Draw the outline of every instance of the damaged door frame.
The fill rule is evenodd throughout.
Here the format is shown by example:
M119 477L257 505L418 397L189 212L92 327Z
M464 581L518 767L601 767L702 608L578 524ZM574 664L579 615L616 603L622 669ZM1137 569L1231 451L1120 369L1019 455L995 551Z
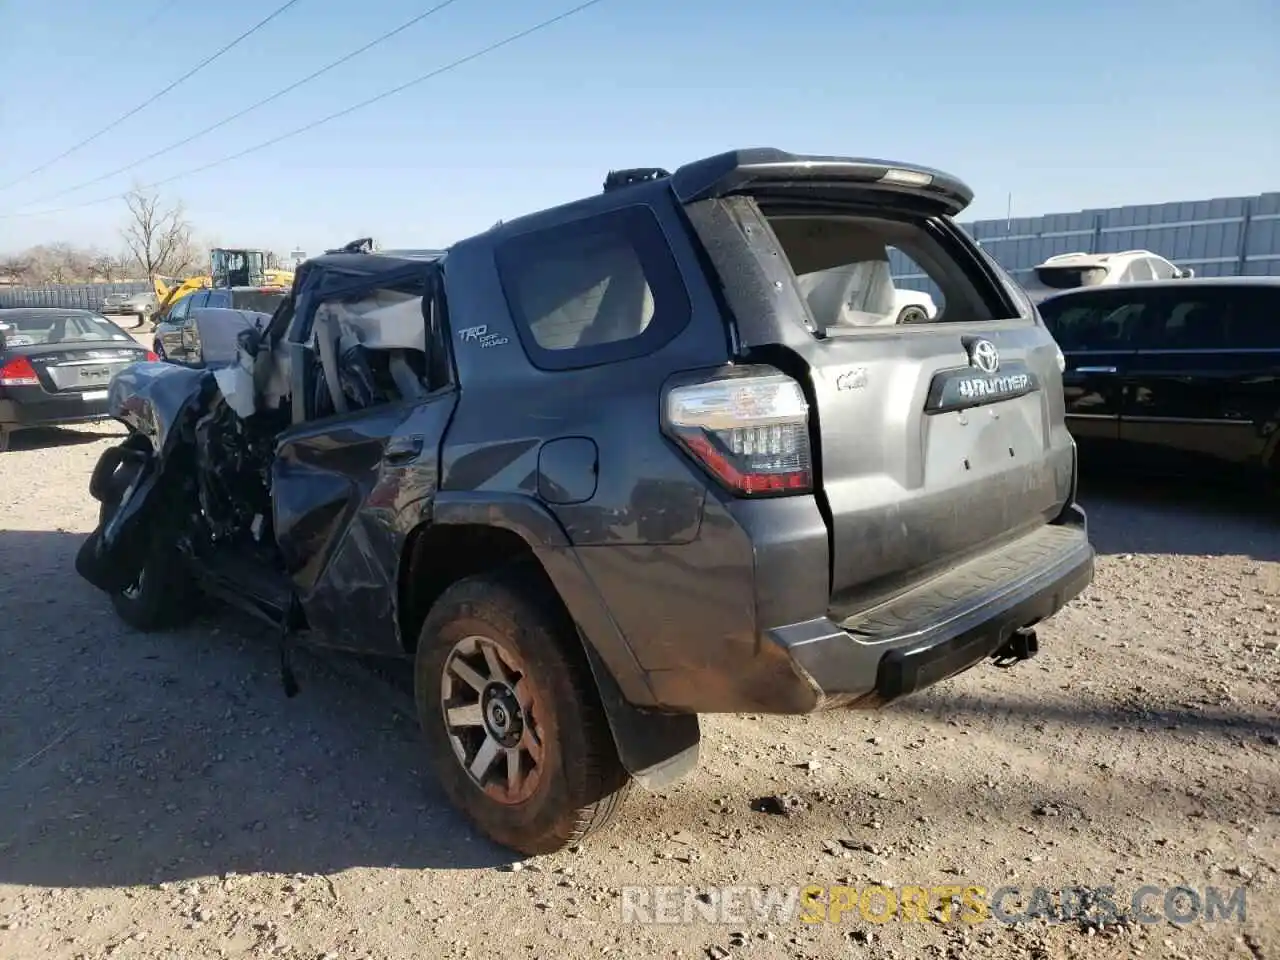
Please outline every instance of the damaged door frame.
M292 425L278 436L272 465L275 536L310 630L309 643L366 653L399 654L401 650L394 605L401 554L408 532L396 518L408 504L432 497L438 487L443 439L457 401L457 380L445 335L442 272L438 262L420 261L389 269L333 272L311 269L301 278L285 328L271 331L286 341L291 357L294 396ZM314 349L309 343L316 310L322 303L379 288L400 288L408 281L421 282L428 384L444 379L423 397L402 399L370 408L316 417L309 401L315 387L303 367L314 369Z

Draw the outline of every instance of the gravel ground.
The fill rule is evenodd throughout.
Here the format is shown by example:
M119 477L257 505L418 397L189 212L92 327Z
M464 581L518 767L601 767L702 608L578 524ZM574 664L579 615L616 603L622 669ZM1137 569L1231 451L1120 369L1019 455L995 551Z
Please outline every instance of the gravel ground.
M1008 672L983 666L880 714L706 718L701 772L659 797L639 791L613 829L578 851L523 864L471 833L430 781L400 687L337 658L300 655L301 696L283 697L270 638L227 614L171 635L141 636L116 622L104 597L74 576L73 553L96 517L85 486L93 462L119 429L108 426L18 436L0 463L0 958L186 958L703 957L1063 958L1076 957L1280 958L1280 614L1280 520L1209 497L1123 487L1085 492L1099 557L1096 585L1041 630L1041 656ZM685 925L622 924L621 888L636 885L854 885L904 885L1113 886L1121 899L1143 884L1246 889L1245 921L1130 924L869 922L854 911L833 925L753 920ZM775 814L754 809L771 796Z

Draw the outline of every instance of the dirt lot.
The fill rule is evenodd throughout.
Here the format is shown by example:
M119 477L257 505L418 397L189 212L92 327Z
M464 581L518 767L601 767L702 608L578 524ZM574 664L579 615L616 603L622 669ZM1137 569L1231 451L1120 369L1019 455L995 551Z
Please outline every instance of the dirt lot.
M1100 558L1096 586L1041 631L1042 655L1008 672L984 666L880 715L846 714L799 718L717 717L704 720L704 762L698 775L660 797L639 792L616 827L579 851L522 865L468 831L428 778L401 690L341 661L307 655L299 663L302 694L290 702L279 690L274 647L258 630L226 616L171 635L140 636L115 622L105 599L72 573L73 552L95 519L85 480L113 427L19 436L0 462L0 958L170 958L699 957L1067 958L1082 957L1280 958L1280 522L1272 515L1136 488L1085 492ZM873 884L1047 887L1115 885L1120 901L1141 885L1245 888L1246 921L1124 924L1093 931L1078 923L867 923L855 909L838 924L747 921L666 926L621 923L622 886ZM787 816L752 809L760 797L782 797Z

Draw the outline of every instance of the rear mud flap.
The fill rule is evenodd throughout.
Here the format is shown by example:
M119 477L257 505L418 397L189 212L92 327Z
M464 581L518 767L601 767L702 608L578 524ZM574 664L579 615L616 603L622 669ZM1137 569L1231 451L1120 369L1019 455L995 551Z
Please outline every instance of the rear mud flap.
M695 714L666 714L640 709L627 702L613 677L587 641L583 644L622 764L637 783L649 791L661 790L683 778L694 771L699 761L700 733L699 717Z

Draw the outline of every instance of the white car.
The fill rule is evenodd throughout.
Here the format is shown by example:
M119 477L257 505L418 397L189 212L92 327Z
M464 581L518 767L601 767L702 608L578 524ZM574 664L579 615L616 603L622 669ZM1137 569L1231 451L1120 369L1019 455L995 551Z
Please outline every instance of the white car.
M935 319L938 311L935 302L929 293L913 289L895 288L894 298L897 309L897 323L927 322Z
M1113 253L1093 254L1082 252L1065 253L1050 257L1035 267L1035 280L1025 286L1027 291L1034 299L1040 300L1059 291L1089 286L1114 285L1135 282L1189 278L1195 275L1193 269L1180 267L1162 256L1146 250L1131 250Z
M935 319L939 312L930 293L912 289L897 288L894 283L887 252L877 251L866 259L801 275L797 278L801 290L815 316L829 318L838 325L863 326L929 322Z

